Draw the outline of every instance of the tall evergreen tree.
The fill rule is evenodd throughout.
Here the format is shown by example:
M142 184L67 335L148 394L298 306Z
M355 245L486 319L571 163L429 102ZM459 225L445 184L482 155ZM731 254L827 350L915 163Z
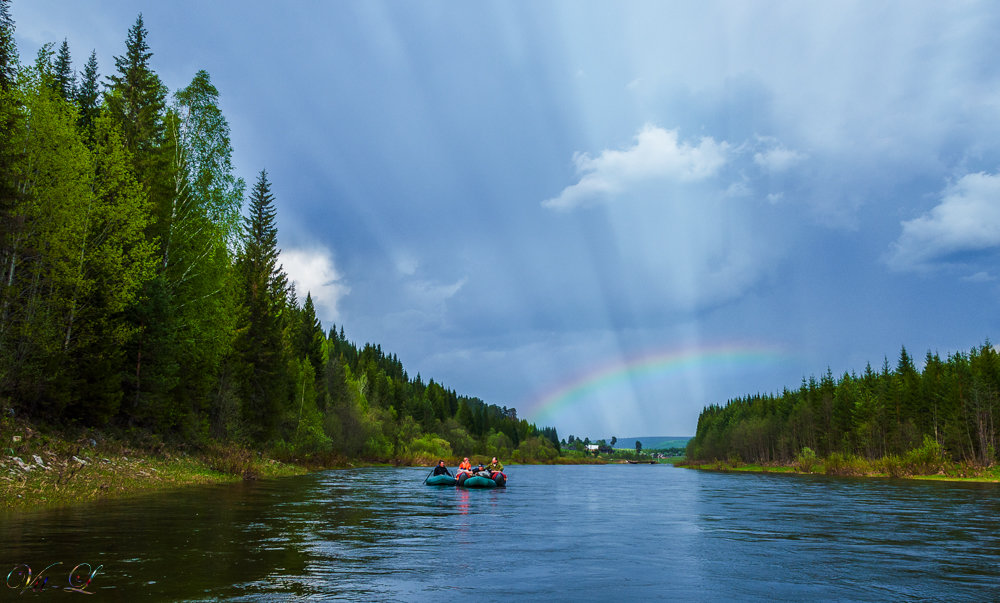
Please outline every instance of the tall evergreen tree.
M53 85L58 94L66 101L71 101L75 99L76 95L76 75L72 68L72 61L68 41L65 37L56 55L54 66L54 80Z
M126 146L142 167L146 155L162 144L164 136L163 113L165 106L166 90L159 78L152 70L149 62L152 56L147 40L148 33L140 13L128 33L125 54L115 58L116 73L109 76L108 87L109 92L106 103L109 112L120 125ZM139 173L145 176L145 170L140 168Z
M93 125L99 113L99 78L96 51L92 51L85 66L79 86L76 92L76 100L79 112L78 125L87 138L92 131Z
M124 145L132 158L133 172L148 196L150 216L147 222L146 236L148 241L160 247L160 262L155 276L146 282L143 293L130 307L127 313L132 325L140 333L127 348L125 375L126 394L130 401L130 417L152 427L166 429L178 426L189 410L178 405L174 392L180 382L180 334L177 329L178 319L170 279L165 269L163 244L173 223L172 211L177 174L171 170L172 142L167 140L164 119L166 89L150 66L151 53L147 40L148 34L141 13L128 31L125 53L115 58L115 72L108 77L103 106L109 117L121 132Z
M10 11L11 0L0 0L0 91L8 91L15 83L18 61L17 53L14 35L15 27Z
M243 370L243 418L247 436L256 440L271 440L277 436L277 426L283 406L287 403L289 390L286 375L287 364L283 354L282 316L287 295L287 278L278 262L276 212L266 172L262 170L252 190L249 200L248 214L244 220L243 246L238 258L237 269L242 282L243 306L246 316L241 326L237 347Z
M10 13L10 0L0 0L0 272L7 273L13 254L13 238L16 227L14 212L20 195L15 182L16 164L23 151L23 146L15 143L19 135L22 114L15 84L18 63L14 35L14 23ZM8 297L8 283L0 280L0 313L5 313L11 302ZM0 314L0 354L4 353L2 334L3 316Z
M314 385L316 392L316 399L320 406L325 406L325 396L326 392L324 374L323 344L324 340L322 326L316 315L311 293L308 293L300 314L298 330L294 347L295 355L299 358L306 358L312 366L316 377Z

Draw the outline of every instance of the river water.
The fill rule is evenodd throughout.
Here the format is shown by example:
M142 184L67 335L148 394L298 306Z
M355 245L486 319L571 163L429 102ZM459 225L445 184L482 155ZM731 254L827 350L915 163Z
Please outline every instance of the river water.
M46 590L23 593L22 598L38 601L79 595L54 591L68 584L69 570L80 563L102 566L86 589L105 599L268 601L289 599L382 601L553 600L575 601L716 600L1000 600L1000 487L993 485L702 472L663 465L607 465L603 466L509 466L507 489L475 490L422 486L426 469L374 468L324 472L298 477L233 485L189 488L163 495L32 514L0 514L0 557L4 575L17 564L29 564L35 576L51 563ZM20 593L8 587L0 599Z

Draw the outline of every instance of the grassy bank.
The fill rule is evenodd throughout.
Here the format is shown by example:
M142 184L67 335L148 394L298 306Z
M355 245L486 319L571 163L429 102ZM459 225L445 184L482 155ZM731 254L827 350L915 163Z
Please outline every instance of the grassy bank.
M962 463L945 463L932 470L909 467L898 457L889 457L871 460L858 457L831 455L831 458L820 459L804 464L797 461L789 464L764 464L744 463L736 459L707 461L684 461L674 462L676 466L705 470L729 472L781 473L786 474L915 479L920 480L967 482L1000 483L1000 466L978 467Z
M166 444L150 434L142 432L115 435L89 430L39 430L32 424L7 417L0 420L0 512L21 512L124 497L192 485L234 482L250 479L262 479L302 474L316 470L362 466L432 466L438 460L421 453L393 459L347 459L333 455L320 457L273 459L264 454L234 445L211 444L199 447L180 444ZM501 459L505 462L536 464L606 464L607 460L580 455L559 457L546 460ZM444 457L449 466L457 466L460 458ZM490 458L477 456L474 460L486 463Z
M87 432L72 433L40 432L28 424L7 420L0 424L0 511L28 511L170 489L187 485L231 482L306 473L305 467L265 458L258 454L235 446L212 446L195 450L166 446L162 444L149 445Z

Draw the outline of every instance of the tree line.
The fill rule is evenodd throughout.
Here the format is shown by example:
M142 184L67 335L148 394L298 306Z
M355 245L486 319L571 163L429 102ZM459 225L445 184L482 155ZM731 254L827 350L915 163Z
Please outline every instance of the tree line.
M275 199L265 170L250 187L234 174L229 125L219 106L219 93L207 72L199 70L187 86L171 94L150 65L152 54L141 13L128 31L123 54L114 58L115 71L102 80L92 51L81 73L74 70L68 41L42 46L33 62L23 64L17 53L9 0L0 0L0 402L9 412L35 421L113 428L186 442L233 441L292 455L329 454L376 459L446 457L483 453L526 459L547 459L558 454L559 441L554 428L538 429L509 409L457 394L438 383L409 377L398 359L370 343L360 347L346 340L343 326L323 331L309 291L302 301L279 264Z
M860 376L853 372L835 378L829 369L819 380L812 376L796 390L784 389L781 394L757 394L706 407L699 417L696 434L686 447L689 460L717 460L736 459L750 463L787 462L796 459L804 449L824 457L834 454L873 459L898 456L925 446L938 447L954 461L983 466L995 464L1000 446L1000 355L989 340L967 352L957 352L944 358L928 351L921 371L903 346L894 368L886 357L879 371L868 365Z

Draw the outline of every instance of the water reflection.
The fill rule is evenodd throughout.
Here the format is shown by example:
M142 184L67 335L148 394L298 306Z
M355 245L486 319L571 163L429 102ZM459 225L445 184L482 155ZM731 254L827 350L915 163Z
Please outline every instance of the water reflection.
M90 589L117 598L262 600L288 596L366 600L507 600L514 598L643 600L792 599L818 598L848 600L928 598L983 600L999 598L995 565L1000 553L1000 505L997 486L712 473L648 466L514 467L508 489L471 490L422 486L423 470L386 468L328 472L276 481L191 489L163 495L35 514L0 516L1 561L9 567L23 562L39 568L54 562L103 564Z

